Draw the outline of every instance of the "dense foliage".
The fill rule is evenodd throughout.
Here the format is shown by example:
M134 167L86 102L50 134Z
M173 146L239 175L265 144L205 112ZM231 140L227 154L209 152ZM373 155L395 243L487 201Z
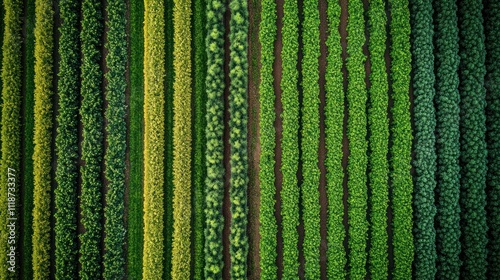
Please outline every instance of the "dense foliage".
M224 72L223 68L224 62L224 28L223 19L225 8L224 3L219 0L207 0L206 17L207 15L207 35L206 39L207 65L206 88L207 93L206 112L206 161L207 175L205 181L206 186L205 197L205 213L206 217L205 238L205 264L204 275L205 279L213 280L222 278L223 257L222 256L222 231L224 223L222 213L222 203L224 191L224 175L225 171L223 163L224 142L223 144L224 121L223 117L224 113Z
M52 165L52 156L51 152L53 121L52 104L53 88L53 47L54 49L53 26L54 12L51 0L37 0L36 4L35 43L35 79L34 77L35 89L34 96L35 102L34 113L36 116L34 126L34 152L33 156L34 194L33 223L33 252L32 257L33 279L39 280L48 279L50 275L51 231L51 226L50 222L51 216Z
M414 1L411 8L412 30L413 75L414 111L414 125L415 129L414 154L415 183L414 196L414 233L415 261L414 266L416 279L425 279L434 278L436 271L436 254L434 220L436 209L434 202L434 192L436 184L435 175L436 164L435 141L434 131L436 124L434 105L434 82L433 27L432 23L433 17L432 0Z
M8 218L15 218L19 220L19 209L20 202L19 197L21 184L19 178L21 174L19 169L20 165L21 143L20 133L21 117L21 90L22 86L21 71L21 30L22 2L17 0L6 0L3 4L5 10L4 19L4 29L2 51L2 71L1 75L2 83L2 107L1 118L2 122L1 133L1 152L2 156L0 164L1 168L0 172L0 199L5 203L4 208L0 212L0 220L6 222ZM8 270L7 260L7 252L10 252L10 246L7 238L10 234L8 228L4 224L0 231L0 270L0 279L6 279L8 275L12 276L14 274ZM19 247L20 225L17 221L15 232L16 255L19 255ZM15 197L14 210L13 216L7 209L7 202L12 200ZM19 269L16 265L14 275L18 275ZM11 176L10 173L14 173L14 177ZM9 170L14 170L14 172L9 172Z
M460 207L459 203L460 189L460 173L459 158L460 154L459 133L460 110L459 105L460 100L458 73L459 58L458 53L458 41L457 8L454 0L435 0L434 4L435 16L435 54L436 94L434 102L436 109L436 144L437 164L436 177L437 181L436 200L437 204L436 223L437 275L437 279L458 279L460 271L460 261L459 257L460 251Z
M369 41L368 46L371 66L368 113L369 147L369 173L368 178L370 193L370 236L369 265L370 275L372 279L387 279L388 275L388 241L387 226L388 190L388 163L387 159L389 142L389 121L387 113L388 103L388 79L386 69L385 55L386 45L386 27L387 21L385 9L385 2L382 0L371 0L368 13Z
M247 53L248 43L247 38L248 34L248 12L246 0L231 0L229 6L231 13L229 38L230 44L230 61L229 66L230 70L229 74L230 80L229 113L230 114L229 129L231 150L230 167L231 165L230 186L231 216L230 239L231 269L231 277L235 279L242 279L246 277L247 272L248 237L246 232L247 226L247 186L248 182L247 127L247 88L248 72Z
M299 238L298 232L297 228L299 224L299 197L300 193L297 176L299 164L299 130L300 126L299 117L299 112L300 108L299 101L298 81L299 73L298 69L299 33L298 29L299 21L299 15L298 2L295 0L284 0L283 7L282 46L281 58L282 60L281 99L283 111L281 115L283 128L281 141L282 157L281 171L282 173L282 188L280 193L281 201L282 230L283 246L283 279L293 279L298 277L299 261L299 251L297 247ZM264 52L262 56L264 59Z
M391 64L390 75L393 105L391 109L392 116L391 127L390 160L390 185L392 194L391 199L393 218L393 241L394 269L392 274L395 279L410 279L412 275L412 266L414 255L412 228L413 227L412 202L413 183L411 173L411 152L413 140L410 111L410 80L411 64L410 41L410 14L408 6L408 1L390 0L389 5L391 19L390 24L391 50L390 49Z
M367 190L366 186L367 156L367 143L366 139L367 131L367 121L366 112L367 94L365 82L365 71L364 66L366 57L363 53L363 46L365 42L364 28L365 24L363 16L363 6L361 0L356 0L348 2L348 8L349 18L347 28L347 52L348 56L346 64L348 79L347 97L348 113L347 135L349 140L349 162L347 167L348 177L348 203L349 237L348 245L350 250L349 257L349 262L350 266L349 275L350 279L364 279L366 274L366 245L368 230L368 223L366 215L367 211Z
M485 30L486 39L485 40L487 54L486 57L486 70L485 85L487 92L486 122L487 131L486 140L487 138L488 168L487 178L488 216L489 238L488 248L489 250L488 257L488 279L493 279L500 278L500 64L500 2L492 0L488 0L484 2Z
M56 153L57 159L56 174L55 205L56 209L55 216L55 233L56 279L72 279L77 277L77 212L78 148L78 110L79 88L79 40L78 25L79 3L75 0L60 0L59 5L59 13L62 23L59 28L60 36L58 53L60 57L58 75L58 106L56 144Z
M301 144L302 162L302 171L303 179L301 189L303 213L302 217L304 224L304 236L303 251L305 262L305 277L308 279L320 279L320 251L319 249L321 240L320 229L319 181L320 173L318 165L318 159L319 137L320 133L319 124L319 63L318 58L320 55L319 42L320 44L319 29L320 20L317 0L305 0L303 4L303 10L302 37L303 44L302 73L302 87L303 91L302 108L302 125L301 130L302 140Z
M164 224L164 187L165 117L164 79L165 75L164 14L164 0L146 0L144 3L145 7L144 22L144 41L144 188L144 235L143 264L142 279L156 279L161 278L164 272L163 265L164 246L163 242L164 238L163 230Z
M191 78L191 0L174 0L173 14L174 32L174 67L175 77L173 86L174 90L173 103L173 110L174 114L173 119L173 180L174 184L173 205L174 228L172 244L172 279L190 279L191 257L191 173L191 145L192 141L191 122L192 91Z
M459 19L460 35L460 60L459 73L460 83L459 88L461 97L460 106L460 142L461 190L460 199L461 203L462 247L463 256L462 277L466 279L486 279L487 250L486 195L485 191L486 185L487 154L486 149L485 134L486 130L484 77L486 72L485 65L485 50L482 11L483 5L481 0L462 0L457 2Z
M346 233L343 222L344 212L343 198L344 194L343 184L344 174L342 163L343 155L343 134L344 112L344 96L342 65L342 47L340 43L341 38L338 30L340 22L341 7L337 1L328 2L327 13L329 33L326 43L328 50L327 62L325 78L326 82L325 86L326 92L325 117L325 123L326 147L327 151L325 164L327 173L326 177L327 183L328 209L327 232L327 240L328 244L327 255L327 275L328 279L345 279L346 273L345 268L347 260L344 245L344 241Z
M259 28L259 39L261 47L261 59L259 95L260 113L260 146L261 150L259 168L260 192L260 225L259 229L260 237L260 256L261 279L277 279L277 268L276 264L277 252L276 248L277 244L277 233L278 231L275 214L275 196L276 192L275 187L275 176L274 172L275 160L275 132L274 124L276 117L274 109L276 98L273 85L274 80L273 73L273 64L275 59L274 52L274 43L276 39L277 31L276 22L277 18L276 11L276 5L274 0L263 0L262 5L261 21Z
M105 222L104 226L105 232L104 244L105 248L104 261L104 279L122 279L125 275L125 254L124 249L125 239L124 206L126 147L126 125L125 118L126 110L125 103L127 52L126 23L126 6L124 2L119 0L108 0L106 8L108 19L106 23L107 27L107 38L106 47L108 51L106 62L108 70L105 76L107 81L106 94L107 107L105 113L107 124L106 128L107 134L106 140L107 142L105 158L106 164L105 174L107 180L106 205L104 210Z

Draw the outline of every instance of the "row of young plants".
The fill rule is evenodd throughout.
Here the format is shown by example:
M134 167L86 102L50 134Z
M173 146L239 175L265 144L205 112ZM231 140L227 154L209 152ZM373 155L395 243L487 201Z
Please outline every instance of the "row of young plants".
M260 116L260 147L261 149L259 167L260 195L260 213L259 217L260 221L259 231L260 235L260 257L261 279L276 279L277 275L277 268L276 263L277 253L276 249L277 245L277 234L278 230L275 215L275 176L274 172L275 160L275 134L274 123L276 116L274 110L274 106L276 99L273 84L274 80L273 73L273 64L275 59L274 52L274 43L276 39L277 31L276 22L277 18L276 11L276 3L272 0L265 0L261 2L262 7L261 20L259 28L259 38L261 49L261 60L259 94Z
M223 163L224 145L223 141L224 123L224 36L224 15L225 7L224 2L217 0L207 0L206 14L207 24L206 23L207 35L205 44L207 55L207 63L206 88L207 95L206 108L206 168L205 191L205 243L204 247L205 259L204 275L205 279L222 279L223 258L222 253L223 248L222 241L222 232L224 224L222 213L222 203L224 192L224 175L225 171Z
M92 0L83 0L81 9L82 14L80 39L81 43L82 62L81 67L81 93L82 97L80 111L83 138L81 144L81 160L85 163L80 167L81 183L80 205L81 211L81 222L85 231L79 235L80 244L79 251L79 260L81 267L79 274L82 279L96 279L102 277L101 242L103 225L102 220L101 166L103 159L103 114L102 109L103 103L101 91L102 73L100 67L101 53L102 18L100 1Z
M391 275L396 279L412 279L412 267L414 256L413 236L412 232L413 228L413 179L411 175L412 129L410 110L410 74L412 67L412 58L410 50L410 13L407 0L390 0L388 2L391 18L389 29L391 41L390 57L391 57L390 75L393 105L391 109L392 118L390 130L390 176L391 200L393 216L392 228L393 232L393 247L394 269Z
M303 247L305 263L305 277L308 279L320 279L320 253L319 248L321 240L320 231L320 223L319 184L320 171L318 165L318 152L320 131L319 126L319 70L319 63L318 58L320 54L319 42L320 44L319 27L320 22L319 15L318 2L314 0L305 0L303 6L302 40L303 44L302 73L302 86L303 92L302 101L301 154L303 179L301 187L303 214L302 219L304 223L304 242Z
M367 120L366 113L367 93L365 83L365 69L364 67L366 58L363 52L363 47L365 43L365 36L364 32L360 32L365 26L363 5L361 0L355 0L348 3L348 11L349 17L347 27L347 52L348 56L346 64L348 78L347 95L348 115L347 132L350 153L348 159L347 174L348 172L348 207L349 235L348 246L350 251L349 256L349 275L350 279L364 279L366 275L366 270L365 265L367 260L366 251L366 246L368 230L368 222L366 218L367 208L367 191L366 186L367 180L366 176L367 166L367 143L366 139L367 131Z
M59 13L61 21L58 53L60 57L58 75L58 106L56 144L56 154L57 158L55 200L55 237L56 279L71 279L77 277L77 191L78 169L77 163L78 157L78 118L79 74L79 64L80 60L78 23L80 6L77 0L60 0L59 5Z
M1 133L1 152L2 156L0 164L1 168L0 181L0 199L9 205L9 212L5 206L0 212L0 219L7 222L7 218L15 218L19 220L20 190L21 185L20 182L21 173L19 169L20 165L21 143L20 133L21 109L21 91L22 85L21 72L21 53L22 1L14 0L7 0L3 4L5 10L4 19L4 32L2 50L2 71L1 75L2 85L2 107L1 118L2 122ZM8 253L11 252L7 237L11 235L9 228L6 226L2 226L0 232L0 247L3 252L0 257L0 279L6 279L12 275L17 276L19 272L19 266L15 266L13 272L8 269ZM20 225L18 223L15 229L15 244L19 244L20 230ZM16 246L15 254L19 255L19 248L22 246Z
M191 0L174 0L173 12L174 34L173 32L174 42L173 58L175 76L173 87L174 91L173 102L173 170L173 183L174 187L173 200L173 217L174 217L172 245L172 279L189 279L191 270L191 171L191 145L192 141L191 112L192 101L191 68Z
M340 280L346 277L345 267L347 262L344 241L346 233L343 222L344 212L343 198L344 194L343 184L344 178L344 173L342 164L343 150L344 98L343 78L342 65L343 67L341 38L339 30L341 13L341 8L338 2L335 1L328 3L327 12L328 28L329 32L326 42L328 52L327 57L327 63L325 77L326 82L325 87L326 94L325 99L325 143L327 152L325 160L328 204L327 233L327 240L328 244L327 253L327 278Z
M51 218L52 164L52 155L51 151L53 122L52 100L53 92L53 62L54 34L53 30L54 22L54 13L52 1L46 0L36 1L35 46L34 55L35 59L34 78L35 87L34 96L35 101L34 114L36 117L34 121L34 144L33 163L34 191L33 198L34 202L33 215L33 239L32 263L33 279L41 280L50 278L51 232Z
M460 275L460 207L459 203L460 191L460 169L459 162L460 150L459 113L460 99L458 73L459 60L457 9L456 2L448 0L433 1L435 33L435 70L436 80L435 84L436 94L434 101L436 109L436 147L437 161L436 178L437 182L436 199L437 208L436 217L436 225L437 279L458 279Z
M385 58L386 44L386 29L387 21L384 0L372 0L368 12L368 28L369 34L368 47L370 59L371 70L369 78L370 82L368 109L368 138L369 143L368 174L368 184L370 191L370 219L370 245L368 262L371 279L388 279L388 253L387 212L389 196L388 183L389 168L387 159L389 144L389 121L387 112L388 104L388 81Z
M127 47L126 24L126 4L119 0L108 0L106 5L107 21L107 35L106 48L108 52L106 56L106 62L108 70L105 75L107 83L105 95L107 103L105 115L107 121L106 130L106 139L107 143L105 157L106 166L105 173L107 182L106 201L104 212L105 221L104 228L105 235L104 240L105 253L103 258L104 270L103 275L105 279L122 279L125 275L125 254L124 247L126 230L124 220L125 203L124 202L126 158L126 135L127 131L125 117L126 117L125 96L126 87Z
M143 211L144 231L143 260L142 279L154 279L161 278L164 273L164 233L164 183L165 119L164 115L165 99L164 95L165 89L164 79L165 75L165 49L164 42L165 12L164 0L145 0L144 5L144 30L148 30L144 34L144 154L144 181L143 185L144 205Z
M247 64L248 34L248 12L246 0L230 0L229 7L231 12L229 37L230 47L230 56L229 71L230 82L229 109L230 118L229 123L229 138L231 147L230 154L230 167L231 165L230 186L231 217L230 236L231 277L235 279L242 279L246 277L247 273L248 235L247 234L247 195L248 173L247 136L247 125L248 121L247 112L248 62Z
M483 7L482 1L478 0L458 1L460 58L459 75L460 83L459 87L460 93L460 139L461 191L460 195L461 205L462 239L462 250L463 254L462 275L465 279L486 279L487 257L487 226L485 209L486 205L486 187L487 157L485 137L486 127L484 78L486 73L485 64L485 49L482 11Z

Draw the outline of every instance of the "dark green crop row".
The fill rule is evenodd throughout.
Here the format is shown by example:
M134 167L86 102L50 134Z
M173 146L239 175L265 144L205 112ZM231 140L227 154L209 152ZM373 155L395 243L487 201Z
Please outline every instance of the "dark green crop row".
M299 199L300 191L298 183L297 174L299 163L299 131L300 127L299 116L300 105L299 100L298 81L299 73L297 68L298 64L299 40L298 26L299 24L299 12L297 0L285 0L283 4L282 50L281 55L282 62L281 99L283 111L281 116L283 129L281 142L282 156L282 161L281 170L282 174L281 205L283 249L283 279L295 279L298 277L299 261L299 252L297 247L299 238L297 228L299 224Z
M206 111L206 154L205 205L205 210L206 224L204 236L205 236L205 262L204 275L205 279L214 280L222 278L223 259L222 254L222 231L224 223L222 213L222 203L224 191L224 176L225 170L223 164L223 160L224 146L223 142L224 122L224 69L224 26L223 19L225 8L224 2L217 0L207 0L207 6L206 11L207 23L206 27L207 31L206 43L207 61L206 90L207 94Z
M78 168L77 164L78 156L78 118L79 74L79 42L78 22L80 5L77 0L60 0L59 5L60 16L62 24L59 29L60 34L58 55L60 55L58 77L58 106L56 144L56 154L57 158L56 177L57 186L55 190L55 219L56 279L74 279L77 275L77 188Z
M463 263L461 276L465 279L486 279L487 255L487 228L485 206L486 208L486 190L487 157L485 137L486 127L484 78L486 73L485 64L485 52L482 10L483 5L481 0L462 0L457 2L459 19L460 57L459 75L460 81L459 89L461 97L460 104L460 153L461 175L461 192L460 197L461 205L462 245Z
M108 51L106 62L108 71L105 75L107 82L106 94L107 106L105 114L107 121L106 129L107 133L107 147L105 156L106 166L105 174L108 183L106 195L106 205L104 210L105 222L104 226L105 232L104 244L105 248L104 260L104 271L103 275L105 279L122 279L125 275L125 257L124 246L125 242L124 203L125 180L126 126L125 118L126 112L125 102L127 53L126 22L126 6L124 2L119 0L108 0L106 8L108 19L106 23L108 29L106 47Z
M435 15L435 55L436 95L434 100L436 109L436 143L437 165L436 175L437 183L436 199L437 203L436 234L437 266L437 279L458 279L460 274L460 261L459 257L460 251L460 207L459 203L460 189L460 174L459 157L460 153L459 132L459 110L460 95L458 89L459 82L458 77L458 68L459 64L458 47L457 7L454 0L435 0L434 5Z
M367 121L366 112L367 94L365 80L365 70L364 66L366 58L362 49L365 42L365 37L364 32L365 24L363 16L363 5L361 0L353 0L348 3L348 10L349 18L347 28L348 37L347 54L348 54L347 63L348 82L347 95L348 115L347 134L349 141L349 162L347 167L348 177L348 203L349 237L348 245L350 250L349 257L349 265L350 263L349 275L350 279L364 279L366 275L366 246L368 230L368 222L366 218L367 208L367 193L366 182L367 160L367 143L366 139L367 131Z
M385 1L381 0L371 0L368 13L369 39L368 47L371 67L368 112L369 148L369 167L368 184L371 192L370 199L370 234L369 265L370 275L372 279L388 279L388 239L387 228L388 188L388 163L387 158L389 143L389 123L387 111L388 105L388 79L386 70L385 55L387 37L386 32L387 19L385 9Z
M277 253L276 249L277 243L277 225L275 215L275 176L274 171L275 161L274 157L275 143L275 135L274 122L276 117L274 109L276 98L273 85L273 64L275 59L274 52L274 43L276 39L277 32L276 23L276 5L274 0L264 0L261 2L262 6L261 20L259 30L259 39L261 46L261 62L259 96L260 108L260 145L261 149L259 170L260 190L260 225L259 229L260 235L260 256L261 279L268 280L277 279L277 268L276 263Z

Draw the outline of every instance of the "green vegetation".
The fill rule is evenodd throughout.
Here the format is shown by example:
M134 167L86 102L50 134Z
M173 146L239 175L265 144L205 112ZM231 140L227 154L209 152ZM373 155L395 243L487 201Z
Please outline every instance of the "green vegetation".
M163 248L164 206L163 202L164 196L164 153L165 149L164 136L165 125L164 110L165 105L164 90L165 63L164 10L164 0L145 0L144 30L149 31L144 33L144 142L144 238L142 279L160 279L163 275Z
M48 279L50 275L51 235L51 191L52 153L51 146L53 137L52 133L53 125L52 99L53 93L53 47L54 49L53 26L54 12L51 0L37 0L36 5L35 44L34 54L35 58L34 77L34 83L35 87L34 96L35 103L34 112L36 116L34 126L34 151L33 155L34 199L33 218L33 252L32 256L28 256L32 261L33 279L39 280Z
M415 169L414 209L414 220L415 224L414 231L415 261L414 266L416 278L421 279L435 278L436 270L436 254L434 220L436 209L434 202L434 192L436 185L435 174L436 164L435 141L434 131L436 126L436 122L434 106L434 80L433 29L432 21L433 19L432 0L425 0L413 3L411 12L412 22L412 36L413 69L414 115L415 138L414 145L414 161L413 165Z
M78 23L79 3L75 0L60 0L59 5L60 16L62 23L59 29L60 34L58 51L60 58L58 76L58 86L57 91L59 99L57 120L56 149L57 162L56 173L55 205L56 209L55 218L56 275L56 279L74 279L77 275L77 193L78 168L77 164L78 156L78 120L79 72L79 40Z
M124 247L125 241L124 205L126 150L126 124L125 120L126 112L125 102L127 53L126 22L126 4L119 0L108 0L106 8L108 19L106 23L108 29L106 47L108 51L106 62L108 71L105 75L107 82L106 93L107 107L105 113L107 124L106 128L107 134L107 147L105 155L106 168L105 173L108 184L108 189L106 193L106 205L104 210L105 222L104 226L105 232L104 244L105 248L104 260L104 271L103 275L105 279L123 279L125 275L125 256Z
M367 95L365 81L365 70L364 66L366 58L363 52L363 46L365 43L365 36L363 31L365 26L363 15L363 5L361 0L353 0L348 3L348 8L349 18L347 28L348 38L347 52L348 56L346 64L348 76L347 101L348 109L348 115L347 134L349 141L349 154L347 170L348 174L348 203L349 237L348 245L350 250L349 257L349 262L350 266L349 275L350 279L364 279L366 275L366 270L365 266L367 259L366 252L366 248L368 228L368 223L366 215L367 211L367 189L366 185L367 157L367 143L366 139L367 131L367 122L366 111Z
M338 2L329 2L327 9L328 26L330 31L326 43L328 50L326 73L326 82L325 87L326 91L325 120L326 147L327 151L325 164L327 173L326 177L327 183L328 209L327 232L327 241L329 245L327 251L327 275L328 279L345 279L346 273L345 269L347 260L344 246L344 242L346 231L343 224L344 210L343 200L344 192L343 186L344 174L342 165L343 153L343 133L344 111L344 96L342 65L343 63L341 55L342 53L341 39L339 31L341 8Z
M191 22L191 0L174 0L173 18L174 26L174 71L175 75L174 84L173 109L174 113L173 142L173 179L174 185L173 208L174 225L172 257L172 279L190 279L191 257L191 171L191 145L192 141L191 120L192 93L191 76L191 38L190 34Z
M486 122L487 132L486 138L487 142L488 164L487 182L488 212L489 241L488 245L488 279L495 279L500 277L500 67L499 63L500 59L500 2L489 0L484 2L484 9L485 23L484 25L486 38L485 43L487 53L486 56L486 70L485 85L487 92Z
M387 21L385 9L385 1L381 0L374 0L370 2L368 14L369 38L368 46L371 68L368 113L369 147L369 159L368 157L369 169L368 180L371 193L370 198L370 233L369 268L371 279L388 279L388 254L387 213L389 195L388 190L388 175L389 169L387 160L389 141L389 121L387 113L388 103L388 79L386 69L385 55L386 47L386 29Z
M485 64L485 51L482 12L483 5L481 0L457 1L459 19L460 35L460 61L459 72L460 84L459 88L461 96L460 107L460 137L461 191L460 198L461 202L463 266L461 270L463 279L486 279L487 255L487 247L486 194L487 155L485 137L486 127L484 78L486 73Z
M206 186L205 195L205 210L206 222L204 236L205 234L205 243L204 247L205 259L204 278L212 280L222 278L223 259L222 252L222 231L224 223L222 213L222 203L224 191L224 177L225 170L223 164L223 155L224 147L223 140L224 122L223 118L224 112L224 102L223 98L224 90L224 73L223 69L224 61L224 31L223 18L225 7L223 3L219 0L208 0L206 9L207 25L206 49L207 55L207 65L206 88L207 93L206 112L206 165L207 175L205 181Z
M259 39L261 46L260 92L259 100L260 104L260 146L261 150L259 167L260 193L260 226L259 230L260 234L260 257L261 279L277 279L277 268L276 263L277 253L276 249L277 243L277 232L278 230L275 215L275 176L274 171L275 161L274 157L275 143L275 135L274 122L276 118L274 110L274 106L276 98L273 85L274 79L273 75L274 51L274 43L276 39L276 21L277 17L276 12L276 3L272 0L264 0L262 3L262 15L259 30Z
M230 186L231 216L230 243L231 265L231 277L235 279L242 279L246 277L247 273L248 235L247 234L247 194L248 172L247 139L247 88L248 72L247 53L248 43L247 39L248 33L248 12L246 0L231 0L229 6L231 13L229 38L230 44L230 61L229 65L230 71L229 75L230 79L229 114L230 114L229 129L231 150L230 167L231 165Z
M460 96L458 89L459 84L458 75L459 58L458 53L458 40L457 9L455 1L445 0L434 1L435 19L435 52L436 94L434 102L436 109L436 140L437 168L436 172L437 186L436 197L437 203L436 232L437 266L437 279L458 279L460 275L460 212L459 198L460 194L460 171L459 160L460 152L459 133L460 110L459 106Z
M414 252L412 228L413 228L412 203L413 182L411 172L412 131L410 111L410 80L411 64L410 41L410 14L407 1L389 0L389 7L392 20L390 24L391 50L390 49L391 65L390 74L393 105L391 109L392 116L391 127L390 166L390 186L392 190L393 234L394 269L392 273L394 279L410 279L412 275L412 267Z

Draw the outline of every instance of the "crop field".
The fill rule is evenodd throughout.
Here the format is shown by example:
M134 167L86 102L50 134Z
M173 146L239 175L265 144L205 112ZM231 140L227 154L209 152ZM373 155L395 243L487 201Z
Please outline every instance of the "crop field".
M38 0L1 0L0 19L0 280L141 279L208 280L229 279L355 279L500 279L500 1L494 0Z

